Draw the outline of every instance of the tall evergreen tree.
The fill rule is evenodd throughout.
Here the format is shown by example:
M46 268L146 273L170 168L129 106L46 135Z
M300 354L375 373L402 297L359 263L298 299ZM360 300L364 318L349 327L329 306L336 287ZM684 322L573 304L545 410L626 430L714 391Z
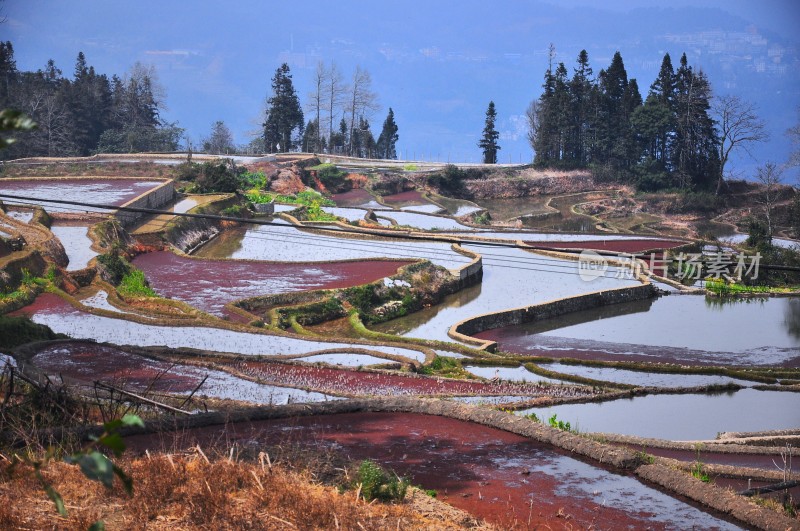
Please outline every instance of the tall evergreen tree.
M553 59L555 55L555 47L550 43L549 52L549 65L544 77L543 90L536 108L536 116L535 121L537 125L533 146L535 153L535 164L542 166L552 166L557 164L560 159L559 155L558 106L556 100L556 78L553 69Z
M12 87L16 84L18 74L14 54L13 44L10 41L0 42L0 110L11 106Z
M719 169L718 139L713 120L709 114L711 94L710 84L702 72L694 72L684 53L681 58L680 66L676 74L675 110L676 114L676 138L673 156L675 170L681 187L686 189L696 186L706 190L715 182Z
M630 108L629 102L630 98L627 73L620 53L616 52L608 69L600 72L599 78L600 92L599 111L600 121L598 125L597 152L599 158L617 170L624 168L629 164L628 151L628 143L630 139L630 124L629 120Z
M396 144L399 138L398 131L398 127L395 122L392 108L390 107L377 142L376 150L378 158L389 159L397 159Z
M283 63L276 71L272 81L272 95L267 102L268 106L264 124L264 133L265 145L269 153L291 151L296 145L296 133L302 134L304 119L302 110L292 82L292 77L288 64Z
M572 142L574 146L574 152L572 158L576 167L583 167L590 161L591 141L591 127L592 95L593 73L586 50L581 50L577 59L577 66L574 70L574 75L570 82L571 104L572 113L571 118L571 127L574 137Z
M483 151L483 162L486 164L493 164L497 163L497 151L501 149L498 145L499 133L495 128L496 112L494 102L490 101L486 112L485 125L483 131L483 135L478 145Z

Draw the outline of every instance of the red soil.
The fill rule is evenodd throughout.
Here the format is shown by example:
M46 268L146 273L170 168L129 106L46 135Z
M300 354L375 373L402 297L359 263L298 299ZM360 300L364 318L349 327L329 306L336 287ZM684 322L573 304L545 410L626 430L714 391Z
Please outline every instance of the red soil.
M654 521L648 495L652 490L636 481L629 482L607 499L607 482L618 482L618 475L574 459L548 446L514 434L476 424L435 416L401 413L355 413L249 422L201 428L166 434L131 436L125 440L137 452L163 447L172 450L199 444L205 449L217 443L269 449L269 446L301 445L319 450L326 448L342 453L354 461L371 459L424 487L437 490L439 499L507 529L544 528L595 529L663 529L669 527L669 520Z

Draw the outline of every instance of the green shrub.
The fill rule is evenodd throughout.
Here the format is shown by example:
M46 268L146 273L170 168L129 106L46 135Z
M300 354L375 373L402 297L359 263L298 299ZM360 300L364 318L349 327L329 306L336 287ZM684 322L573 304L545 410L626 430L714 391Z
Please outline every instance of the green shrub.
M137 269L131 269L122 279L117 289L121 295L128 296L155 297L157 295L148 285L143 272Z
M175 179L181 181L188 181L195 182L201 173L201 165L196 163L189 162L185 162L176 166L173 173Z
M364 459L361 463L357 472L355 482L360 485L361 496L367 501L371 501L375 499L386 502L389 501L402 501L406 494L409 483L404 479L399 477L395 474L390 474L385 471L378 465L372 461Z
M237 191L239 184L238 170L230 160L226 159L218 162L205 162L201 167L200 175L195 179L196 185L196 190L200 193L232 193Z
M561 420L557 419L557 414L553 414L548 420L548 424L552 427L563 431L572 432L573 430L571 426L570 422L565 422Z

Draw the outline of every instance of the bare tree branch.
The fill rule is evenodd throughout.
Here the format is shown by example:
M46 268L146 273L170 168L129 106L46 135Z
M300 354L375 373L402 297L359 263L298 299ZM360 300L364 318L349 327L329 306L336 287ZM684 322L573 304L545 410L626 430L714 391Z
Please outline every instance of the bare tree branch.
M729 95L716 98L713 107L713 114L719 125L720 137L719 151L720 167L716 191L718 195L725 177L725 168L732 152L741 148L751 156L750 149L751 144L765 141L769 138L764 121L757 116L755 104L741 100L738 96Z

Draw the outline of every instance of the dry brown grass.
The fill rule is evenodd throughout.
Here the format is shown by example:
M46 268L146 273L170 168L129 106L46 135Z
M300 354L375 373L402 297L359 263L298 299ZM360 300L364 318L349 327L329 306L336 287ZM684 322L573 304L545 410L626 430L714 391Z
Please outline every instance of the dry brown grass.
M103 519L108 529L428 529L456 529L460 525L440 516L431 519L414 510L413 504L406 503L391 505L376 503L368 504L357 499L354 492L339 493L335 488L315 483L308 474L265 463L235 462L221 457L207 461L203 455L179 456L161 454L156 456L126 460L121 464L134 478L134 495L128 498L121 486L110 491L98 483L87 480L76 467L57 462L51 463L44 472L63 497L70 515L66 518L59 517L30 470L19 468L10 475L8 464L0 464L0 529L86 529L96 520Z

